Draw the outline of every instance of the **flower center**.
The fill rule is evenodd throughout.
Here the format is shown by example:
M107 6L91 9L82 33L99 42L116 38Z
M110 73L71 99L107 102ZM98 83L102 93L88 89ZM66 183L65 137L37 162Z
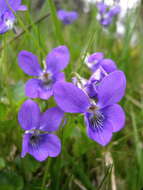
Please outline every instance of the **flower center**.
M94 102L93 103L88 109L88 112L91 113L95 114L98 109L98 108Z
M30 144L33 146L37 144L39 140L39 138L40 136L36 134L32 134L30 138Z
M103 127L104 120L104 116L100 111L96 111L96 112L90 114L88 120L89 118L89 126L94 132L97 131L102 131Z
M51 86L53 82L52 78L52 74L49 72L43 72L43 73L40 77L40 78L43 82L45 86L50 87Z

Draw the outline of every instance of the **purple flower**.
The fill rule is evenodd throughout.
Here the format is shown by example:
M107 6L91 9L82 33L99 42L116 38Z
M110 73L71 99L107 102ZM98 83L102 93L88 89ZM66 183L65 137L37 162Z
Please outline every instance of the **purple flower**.
M47 55L45 67L43 70L38 62L38 57L29 52L24 50L19 53L18 57L18 61L19 65L23 71L27 74L38 78L31 79L26 83L25 90L26 96L27 96L31 98L36 98L47 99L51 96L53 95L53 87L57 81L63 81L64 79L64 73L60 72L68 65L70 57L68 49L66 46L60 46L56 48L55 48Z
M109 14L112 18L113 17L120 13L121 11L121 9L119 5L115 5L117 6L114 6L110 9Z
M109 26L112 22L113 18L114 17L118 14L119 14L121 10L119 5L117 4L112 7L107 6L104 2L99 2L96 4L98 11L97 19L99 20L100 24L101 24L105 27Z
M106 12L109 7L103 2L98 2L97 1L96 6L100 14L102 14L106 13Z
M64 114L62 110L57 107L54 107L47 110L43 113L40 113L40 111L39 107L35 102L31 100L26 100L20 109L18 115L18 120L21 126L25 131L25 133L23 137L22 152L21 156L23 157L28 153L32 155L33 157L39 161L43 161L48 157L57 157L61 150L61 144L60 139L55 135L50 133L57 130L62 120Z
M65 24L72 24L76 19L77 21L78 15L79 14L75 11L70 11L62 10L58 10L57 12L57 16L59 19L60 20Z
M60 108L65 112L74 113L82 113L84 114L87 130L88 137L97 142L101 145L104 146L110 142L113 133L118 131L122 129L124 125L125 121L125 115L123 110L120 105L117 104L122 98L124 96L126 85L126 81L124 73L121 71L116 71L109 74L108 76L104 77L102 81L98 84L97 93L97 99L90 99L86 92L73 85L72 83L62 82L57 83L54 87L54 94L55 100Z
M2 34L12 29L16 18L15 17L14 13L16 13L18 11L23 11L27 10L27 7L23 5L21 5L21 0L0 0L0 34Z

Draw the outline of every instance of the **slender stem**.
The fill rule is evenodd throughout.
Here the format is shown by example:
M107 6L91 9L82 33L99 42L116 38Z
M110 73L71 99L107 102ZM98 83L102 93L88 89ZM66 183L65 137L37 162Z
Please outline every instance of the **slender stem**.
M45 190L45 187L48 174L50 163L50 159L51 161L50 157L49 157L46 164L45 171L43 178L41 189L41 190Z
M34 24L38 24L39 23L45 19L50 16L50 13L47 14L38 19L33 23L27 26L26 29L27 30L23 30L13 38L8 41L6 45L10 44L22 36L26 31L31 29L33 25ZM4 49L5 46L3 45L0 46L0 52L3 48Z

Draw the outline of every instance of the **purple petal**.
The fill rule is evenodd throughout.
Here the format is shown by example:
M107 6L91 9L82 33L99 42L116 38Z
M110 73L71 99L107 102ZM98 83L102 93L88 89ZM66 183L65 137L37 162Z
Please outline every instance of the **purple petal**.
M58 10L57 13L57 17L61 20L63 20L65 18L66 12L65 10Z
M17 10L20 11L26 11L27 10L27 6L23 5L20 5Z
M104 54L101 52L97 52L92 54L88 57L88 63L87 64L88 66L92 71L93 72L97 71L100 67L101 66L100 63L103 59L104 58Z
M47 138L46 139L47 142L46 142L48 149L48 153L50 157L55 157L59 155L61 151L61 141L60 140L56 135L52 134L48 134L43 138Z
M5 23L5 22L1 23L0 24L0 34L2 34L8 31L9 29L9 28Z
M70 11L69 13L70 21L71 23L76 20L78 19L78 13L75 11Z
M107 27L112 23L112 17L107 13L105 17L106 18L101 19L100 23L104 26Z
M26 100L21 107L18 114L18 120L21 126L24 130L29 130L34 129L38 126L40 117L40 110L38 104L31 100Z
M49 70L53 73L54 73L58 72L62 70L68 65L70 58L70 56L68 48L65 46L58 46L58 47L53 49L48 55L46 59L47 66L47 70Z
M17 7L21 4L21 0L0 0L0 16L6 11L10 10L10 8L14 11L16 11Z
M96 80L95 82L93 82L89 80L87 84L85 86L86 91L89 97L92 98L96 98L97 96L96 84Z
M121 9L119 5L118 5L116 6L115 6L109 10L109 14L111 17L115 16L121 12Z
M117 70L117 67L114 61L110 59L104 59L101 61L101 65L106 72L109 73L114 71Z
M11 6L9 7L16 11L19 6L20 6L21 2L21 0L3 0L6 2L7 6Z
M6 12L4 11L8 11L12 13L13 10L15 12L21 10L19 11L23 11L27 10L27 7L23 5L21 5L21 0L0 0L0 17Z
M50 134L44 134L36 135L34 138L34 143L32 139L32 134L25 134L24 138L23 139L23 147L22 156L25 156L26 152L27 152L33 156L36 160L40 161L44 161L48 156L53 157L54 157L58 156L61 151L61 144L60 140L56 135Z
M28 80L25 86L25 92L26 96L30 97L31 98L39 98L47 100L49 98L53 95L53 91L51 86L46 86L44 85L42 80L38 79L31 79L29 80Z
M2 16L7 9L7 5L5 1L1 0L0 1L0 18Z
M99 85L97 89L98 97L98 105L100 108L103 107L113 104L114 104L120 101L124 95L126 86L126 79L124 73L121 71L114 71L107 76L103 78Z
M104 2L97 2L96 5L98 10L100 14L104 14L106 11L108 7Z
M111 140L112 136L112 129L110 125L110 123L106 122L103 123L105 124L101 127L97 127L99 128L94 129L94 126L92 129L92 123L90 123L87 113L85 116L85 120L87 127L87 134L89 138L95 141L101 145L104 146L108 144Z
M5 11L5 13L3 15L1 20L0 21L0 34L2 34L12 29L13 27L13 23L14 25L15 18L14 14L10 11Z
M54 108L51 108L45 111L47 112L43 113L40 120L41 120L40 125L40 130L45 131L52 132L57 130L61 123L64 115L64 113L61 109L57 107L52 107Z
M88 57L88 62L91 63L97 62L101 61L104 57L104 54L101 52L97 52L92 54Z
M82 113L86 112L86 111L90 105L88 96L80 89L75 86L71 83L63 82L57 82L54 86L54 96L55 100L60 108L64 111L66 112L75 113Z
M60 82L65 81L65 74L62 72L58 73L56 73L53 77L53 81L56 82Z
M112 127L113 132L115 132L119 131L124 127L125 121L125 114L121 106L117 104L116 104L109 106L103 109L102 108L102 112L103 112L105 116L107 121L109 122Z
M40 76L40 75L42 72L42 70L38 62L38 60L37 56L36 56L30 52L24 50L20 52L18 56L18 63L22 70L27 74L33 76Z
M23 157L28 153L29 149L29 145L31 134L29 133L26 134L26 132L23 136L22 149L21 157Z

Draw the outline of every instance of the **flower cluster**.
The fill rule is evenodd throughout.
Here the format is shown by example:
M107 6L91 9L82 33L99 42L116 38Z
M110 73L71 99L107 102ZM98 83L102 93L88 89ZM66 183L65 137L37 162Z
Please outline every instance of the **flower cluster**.
M91 69L91 76L88 80L82 77L77 73L71 82L66 82L65 75L63 71L68 65L70 60L70 54L68 48L63 45L55 48L48 54L45 61L43 61L43 69L39 62L38 57L32 53L25 50L22 50L18 55L18 62L19 66L24 72L32 77L25 83L25 94L29 99L24 102L19 111L18 116L18 121L24 131L22 147L22 158L28 153L30 154L39 161L43 161L48 157L57 157L61 151L61 140L53 133L58 130L62 122L65 113L79 113L84 115L87 134L89 138L103 146L107 145L110 141L114 133L122 129L125 123L125 115L122 107L118 104L124 95L126 86L126 79L124 73L118 69L114 61L110 59L105 58L103 52L97 52L90 55L87 59L86 64ZM15 14L18 10L23 11L27 9L26 6L21 5L21 0L0 0L0 33L2 34L13 28L14 23L16 19ZM103 26L107 26L111 23L113 16L117 15L120 11L119 5L111 8L109 8L105 3L99 2L97 6L100 16L100 21ZM57 17L65 24L71 24L78 18L78 14L74 11L69 12L64 10L59 10L57 13ZM31 99L39 98L43 100L47 100L51 97L53 97L57 105L55 107L49 108L43 113L40 110L38 104Z
M119 4L118 6L118 1L115 1L115 5L111 7L107 5L107 4L102 1L101 2L97 2L96 6L98 10L97 20L98 19L100 23L100 24L104 26L105 27L109 26L112 22L113 18L120 13L121 10Z
M61 150L61 143L59 139L56 135L50 133L57 130L61 123L64 115L64 112L58 107L51 108L47 110L43 113L40 113L40 110L38 106L35 102L31 100L27 100L22 106L19 112L18 117L19 122L21 126L25 131L23 139L22 152L22 158L28 153L35 157L39 161L45 160L48 156L53 157L57 156ZM43 70L38 61L38 57L30 52L24 50L19 53L18 57L18 61L19 65L24 72L29 75L36 78L29 79L25 86L25 93L27 97L34 98L40 98L46 100L53 96L53 90L56 83L60 82L65 80L64 73L60 71L62 70L68 65L70 57L69 51L66 46L60 46L55 48L47 55Z
M104 58L104 54L100 51L89 56L87 60L87 64L93 73L89 79L90 80L84 79L77 74L78 77L74 78L73 82L66 82L64 75L61 71L68 65L70 57L69 51L66 46L60 46L53 49L47 56L43 71L38 61L38 58L33 54L24 50L19 53L18 60L19 65L23 71L29 75L36 77L36 78L29 79L25 86L25 95L31 98L40 98L46 100L53 96L58 107L50 108L44 113L40 113L40 110L37 104L31 100L27 100L22 106L18 115L18 119L20 124L25 131L23 139L22 158L27 152L40 161L44 160L49 156L53 157L59 155L61 148L61 144L59 138L50 132L56 131L61 123L65 112L70 113L79 113L84 115L87 132L88 137L103 146L107 145L110 141L113 134L123 128L125 121L125 115L123 110L118 103L124 95L126 86L126 81L124 73L118 69L115 63L110 59Z
M14 25L15 19L16 21L15 13L18 11L23 11L27 10L27 7L23 5L21 5L21 0L0 0L0 34L2 34L12 29Z

